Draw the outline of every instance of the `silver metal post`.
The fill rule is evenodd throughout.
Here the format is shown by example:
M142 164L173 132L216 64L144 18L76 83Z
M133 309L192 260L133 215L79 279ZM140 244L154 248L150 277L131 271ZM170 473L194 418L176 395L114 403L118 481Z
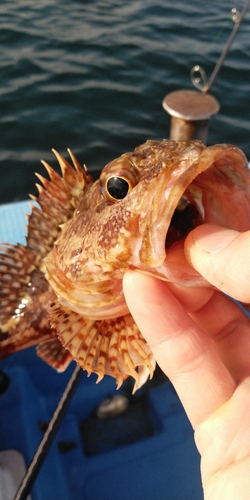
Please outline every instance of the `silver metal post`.
M205 143L206 139L209 121L211 117L218 113L220 106L217 100L213 96L192 90L178 90L166 95L163 101L163 108L168 112L171 117L170 139L175 140L187 140L199 139Z

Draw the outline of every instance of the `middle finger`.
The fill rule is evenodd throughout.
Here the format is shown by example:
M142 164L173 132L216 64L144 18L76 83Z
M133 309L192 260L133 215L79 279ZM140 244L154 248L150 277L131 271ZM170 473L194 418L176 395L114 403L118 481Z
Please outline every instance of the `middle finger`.
M237 304L217 290L210 288L183 288L173 284L168 284L171 290L187 311L190 316L200 328L202 328L213 341L221 358L234 378L236 382L249 375L250 375L250 366L249 362L250 352L250 322L247 316Z

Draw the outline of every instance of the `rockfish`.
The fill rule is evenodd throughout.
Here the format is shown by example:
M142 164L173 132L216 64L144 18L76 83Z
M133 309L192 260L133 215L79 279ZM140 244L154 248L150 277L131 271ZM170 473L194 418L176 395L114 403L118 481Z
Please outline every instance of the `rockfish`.
M204 286L205 280L189 266L171 259L171 252L183 248L184 237L196 226L203 223L216 223L240 231L250 230L250 173L244 153L235 146L225 144L206 147L199 141L184 142L150 140L109 163L102 170L99 180L94 182L86 167L82 168L71 152L72 166L54 150L62 171L61 176L44 161L50 180L38 175L42 185L38 186L39 193L29 219L26 246L2 244L0 251L0 358L37 343L37 354L59 371L63 371L73 358L89 373L97 373L99 382L106 373L116 378L118 387L128 375L135 378L135 388L140 387L154 370L155 364L151 351L130 314L123 296L122 279L127 269L135 269L184 286Z

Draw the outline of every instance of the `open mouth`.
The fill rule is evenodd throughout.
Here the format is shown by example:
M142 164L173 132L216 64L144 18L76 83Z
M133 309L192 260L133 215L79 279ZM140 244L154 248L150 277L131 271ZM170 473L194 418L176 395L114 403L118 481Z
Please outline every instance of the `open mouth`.
M182 242L191 230L200 225L204 222L204 210L202 205L200 201L196 201L191 194L189 190L181 197L172 217L168 231L166 237L165 243L165 247L166 251L174 247L182 246Z

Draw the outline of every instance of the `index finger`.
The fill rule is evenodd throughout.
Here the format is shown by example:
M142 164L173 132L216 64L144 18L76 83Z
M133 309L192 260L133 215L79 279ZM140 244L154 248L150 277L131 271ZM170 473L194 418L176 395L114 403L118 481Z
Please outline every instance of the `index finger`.
M231 375L220 358L212 341L206 334L190 317L169 289L166 283L155 278L147 276L137 272L129 272L124 275L124 292L128 306L142 334L150 345L159 365L172 382L183 404L187 414L194 428L211 414L222 404L231 397L236 387L235 383Z

